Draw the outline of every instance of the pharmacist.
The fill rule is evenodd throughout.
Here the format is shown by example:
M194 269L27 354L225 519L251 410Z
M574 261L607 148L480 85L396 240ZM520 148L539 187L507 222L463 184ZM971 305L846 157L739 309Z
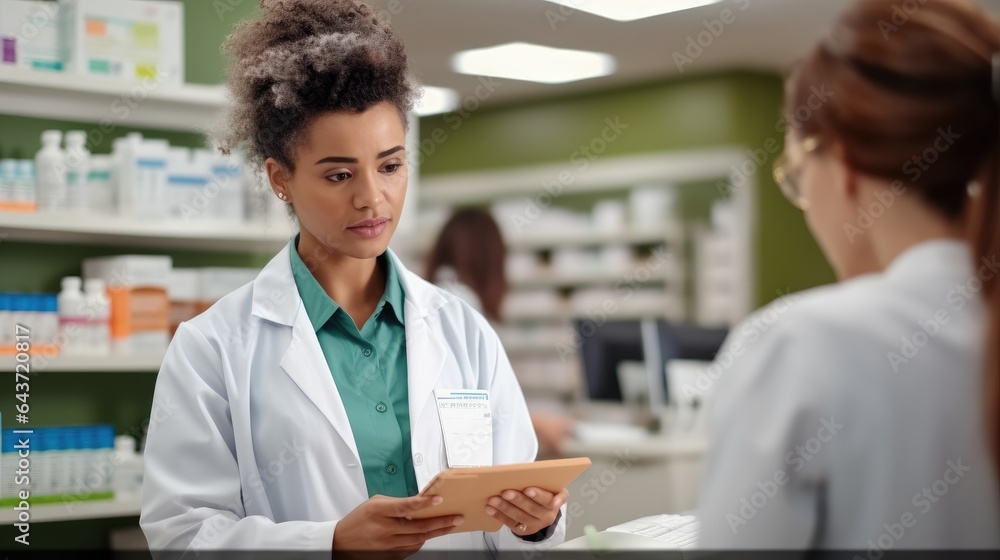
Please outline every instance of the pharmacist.
M141 525L152 550L219 549L339 550L389 549L406 554L422 547L494 550L548 548L563 539L566 490L554 494L533 488L510 488L483 508L505 524L498 533L462 532L457 515L412 521L407 515L429 506L434 498L416 495L439 471L456 464L475 466L534 461L537 445L525 401L497 337L485 319L457 298L429 284L405 268L387 246L401 214L407 183L404 116L414 97L401 43L371 7L346 0L263 2L258 19L240 26L224 46L231 59L229 82L234 101L214 139L222 149L245 147L252 161L265 165L274 194L296 215L301 231L253 280L179 328L169 348L156 382L155 401L170 403L172 413L151 425L147 436ZM460 457L446 447L442 434L467 428L438 413L437 399L457 389L489 401L493 422Z

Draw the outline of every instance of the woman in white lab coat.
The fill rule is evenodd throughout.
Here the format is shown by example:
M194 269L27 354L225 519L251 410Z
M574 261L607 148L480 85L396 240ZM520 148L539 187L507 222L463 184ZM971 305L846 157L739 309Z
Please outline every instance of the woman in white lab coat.
M896 0L862 0L841 16L826 39L795 69L787 84L785 161L775 171L783 191L799 208L842 282L799 294L792 301L763 309L733 331L711 375L710 425L711 449L699 507L701 546L708 548L829 548L857 551L861 557L878 558L891 549L1000 548L1000 500L997 461L997 350L998 198L1000 194L1000 29L982 10L967 0L929 0L900 18Z
M347 0L262 1L258 18L241 24L224 46L232 61L228 77L234 100L214 139L224 151L244 146L251 161L265 167L273 192L297 216L300 232L253 280L177 330L157 379L154 410L146 442L141 524L152 550L233 549L280 550L381 550L406 556L433 539L432 547L467 549L531 549L551 546L563 539L566 490L554 495L537 488L511 488L483 508L506 525L499 533L459 532L461 515L415 520L410 515L435 503L438 497L415 495L439 472L457 461L444 442L435 395L452 389L489 399L493 425L468 443L467 463L479 465L534 461L537 447L524 399L501 345L486 320L459 299L411 274L387 247L401 213L406 190L405 115L415 95L402 45L384 20L369 6Z

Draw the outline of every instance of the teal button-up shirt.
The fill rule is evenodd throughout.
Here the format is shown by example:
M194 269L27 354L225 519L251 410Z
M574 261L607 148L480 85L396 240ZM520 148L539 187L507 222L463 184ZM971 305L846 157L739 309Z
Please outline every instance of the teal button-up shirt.
M369 497L379 494L394 497L414 496L419 492L412 463L404 318L404 290L391 258L386 253L377 259L386 271L386 288L375 310L359 331L351 317L325 291L297 252L299 238L297 234L291 254L293 277L346 410L360 457Z

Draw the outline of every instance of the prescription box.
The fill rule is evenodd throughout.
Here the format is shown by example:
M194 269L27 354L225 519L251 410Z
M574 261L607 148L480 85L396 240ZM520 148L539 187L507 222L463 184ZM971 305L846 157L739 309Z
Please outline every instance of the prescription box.
M49 71L62 71L64 67L62 44L60 37L61 23L61 7L57 2L20 0L0 0L0 65L26 69Z
M111 325L113 350L117 353L137 354L165 352L169 339L169 309L168 288L171 276L172 259L168 256L124 255L120 256L85 259L83 263L84 278L100 278L105 280L111 304Z
M132 80L153 80L158 84L180 85L184 84L184 17L183 6L180 2L161 0L62 0L66 65L69 70L80 74L115 77Z

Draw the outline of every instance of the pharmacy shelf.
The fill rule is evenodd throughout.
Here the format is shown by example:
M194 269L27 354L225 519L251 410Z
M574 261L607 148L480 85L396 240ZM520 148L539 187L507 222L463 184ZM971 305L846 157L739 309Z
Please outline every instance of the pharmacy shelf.
M645 230L627 230L603 232L599 231L584 231L560 233L542 233L530 235L512 236L505 240L509 248L525 250L540 250L571 247L597 247L609 245L648 245L677 243L683 240L683 229L679 227L674 227L667 229Z
M516 288L610 287L618 284L629 287L644 285L664 284L681 279L678 274L669 275L660 273L652 274L644 279L640 280L631 275L627 275L623 273L613 274L600 272L588 273L590 274L567 275L541 274L537 276L513 279L509 280L510 285Z
M540 251L571 247L580 248L590 247L597 248L610 245L620 245L635 246L664 244L675 245L684 242L684 231L681 226L651 230L631 229L616 231L573 231L556 233L550 232L505 236L504 241L509 250ZM439 235L439 231L435 231L432 235L421 235L417 246L419 250L429 251Z
M560 347L555 343L551 341L540 341L524 342L502 341L504 349L508 354L520 356L543 356L558 355L560 351Z
M30 369L33 374L45 371L56 372L157 372L163 360L163 353L158 354L147 354L100 356L73 356L59 355L51 358L43 355L32 355L30 359ZM0 357L0 372L13 372L16 362L14 356L6 355Z
M160 221L143 220L129 217L47 212L30 213L0 212L0 241L20 241L102 245L118 245L227 251L258 252L274 252L287 242L295 232L290 222L266 224L257 223L229 224L213 221L198 221L184 222L164 220Z
M569 171L572 181L566 181L560 196L613 191L626 191L638 184L653 182L672 183L725 179L732 173L732 166L741 164L746 158L743 148L726 147L715 149L656 153L600 159L579 171L567 163L539 165L514 169L504 169L434 175L421 179L421 205L458 205L491 203L499 199L523 196L544 196L551 199L543 185L551 184Z
M583 320L592 319L586 313L569 310L551 311L508 313L504 315L504 320L516 323L564 323L579 319ZM650 318L662 318L674 321L683 320L683 315L677 310L666 310L656 311L633 309L621 309L607 316L607 320L614 321L632 321ZM593 311L599 315L599 308Z
M35 71L13 68L0 68L0 113L102 124L93 131L106 136L115 125L144 126L162 129L195 132L218 116L227 103L224 87L192 84L177 86L66 73Z
M130 496L103 501L58 503L50 504L34 505L30 506L30 522L36 523L122 517L134 517L139 516L141 508L141 496ZM17 514L11 505L0 509L0 524L9 525L17 521Z

